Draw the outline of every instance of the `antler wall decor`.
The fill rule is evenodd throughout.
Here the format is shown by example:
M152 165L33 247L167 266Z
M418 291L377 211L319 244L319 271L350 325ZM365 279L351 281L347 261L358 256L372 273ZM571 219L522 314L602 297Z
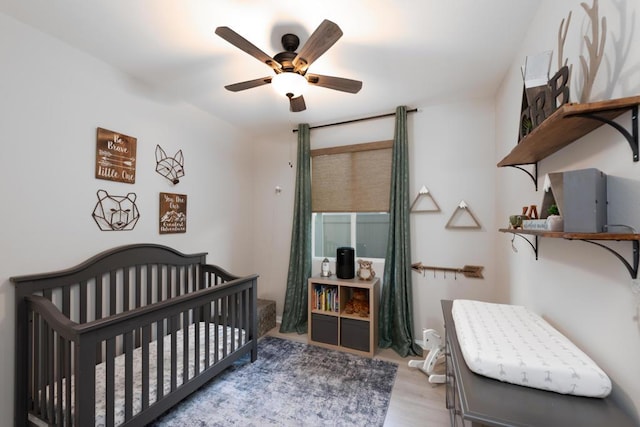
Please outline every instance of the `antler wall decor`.
M457 279L457 274L461 273L467 278L483 278L482 271L484 267L482 266L465 265L464 267L460 268L441 267L433 266L425 266L420 262L415 263L410 267L415 271L420 272L424 275L424 270L430 270L434 271L434 277L436 271L442 271L446 276L446 272L454 272L454 279L458 280Z
M603 56L603 52L606 39L606 34L607 28L606 21L606 17L602 17L601 22L599 19L598 4L598 0L593 0L593 5L590 9L587 4L582 1L581 5L586 12L591 21L591 39L585 34L584 39L589 57L589 64L585 59L584 55L580 55L580 61L584 79L580 102L584 103L590 100L592 88Z

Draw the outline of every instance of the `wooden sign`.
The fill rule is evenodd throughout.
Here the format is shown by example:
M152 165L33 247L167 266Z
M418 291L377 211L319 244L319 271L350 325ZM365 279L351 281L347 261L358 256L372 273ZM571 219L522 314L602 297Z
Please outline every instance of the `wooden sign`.
M123 134L100 128L97 128L97 138L95 172L95 178L127 183L131 184L135 183L136 160L136 149L137 139Z
M186 233L187 209L187 196L185 195L169 193L160 193L159 210L159 230L160 234L182 233Z

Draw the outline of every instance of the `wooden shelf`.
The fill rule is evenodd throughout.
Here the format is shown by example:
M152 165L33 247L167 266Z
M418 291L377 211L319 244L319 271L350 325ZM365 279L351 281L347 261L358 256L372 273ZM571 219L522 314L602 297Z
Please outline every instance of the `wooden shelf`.
M637 112L640 101L640 95L612 100L588 103L568 103L561 106L530 133L522 139L510 153L497 164L498 167L534 164L554 153L605 124L611 125L611 121L625 112L633 110L635 114L634 127L631 133L615 126L627 139L632 146L634 161L638 161L638 143ZM633 145L635 139L635 149Z
M522 234L531 235L549 238L561 238L569 240L584 240L617 241L636 241L640 240L640 234L624 233L587 233L565 232L555 232L543 230L523 229L506 229L499 229L500 232L516 234Z
M637 279L640 260L640 234L630 233L587 233L565 232L556 232L540 230L517 229L503 228L498 231L505 233L510 233L522 238L530 245L535 254L536 260L538 259L538 240L540 237L549 238L560 238L568 240L578 240L593 244L606 250L612 254L621 261L628 271L632 279ZM632 264L627 261L624 257L610 247L604 245L599 241L624 241L632 243ZM522 236L524 235L530 235L535 237L535 241L533 242Z

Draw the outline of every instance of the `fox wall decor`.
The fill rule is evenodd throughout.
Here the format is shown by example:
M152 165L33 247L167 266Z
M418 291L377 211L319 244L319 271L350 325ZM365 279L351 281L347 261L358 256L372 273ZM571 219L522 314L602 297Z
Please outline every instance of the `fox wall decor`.
M175 185L179 183L179 178L184 177L184 159L182 150L179 150L173 157L169 157L161 147L157 144L155 153L156 157L156 172L163 176Z

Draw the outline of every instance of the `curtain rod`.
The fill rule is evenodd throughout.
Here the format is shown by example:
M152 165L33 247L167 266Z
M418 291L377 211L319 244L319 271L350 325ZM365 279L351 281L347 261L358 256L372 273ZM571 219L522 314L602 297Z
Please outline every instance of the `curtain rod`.
M395 116L395 111L394 113L390 113L374 116L367 117L356 119L345 121L314 126L310 126L309 130L320 128L333 126L346 124L363 121L375 119ZM413 113L419 110L415 108L413 109L407 110L407 113ZM298 129L293 129L292 132L294 133L298 132Z

